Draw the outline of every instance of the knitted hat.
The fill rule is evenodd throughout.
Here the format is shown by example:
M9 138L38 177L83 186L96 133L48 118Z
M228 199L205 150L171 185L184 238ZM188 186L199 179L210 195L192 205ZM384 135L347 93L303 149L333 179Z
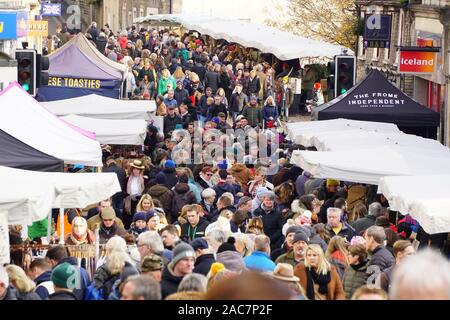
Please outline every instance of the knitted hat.
M312 224L312 220L311 219L312 215L311 211L307 210L305 210L302 214L295 219L295 223L298 225L310 225Z
M234 251L225 251L223 252L217 253L216 257L216 261L221 263L225 266L226 270L229 270L235 272L241 272L246 269L244 260L240 252Z
M166 183L166 179L165 175L161 172L160 172L156 175L155 179L155 183L158 184L162 184L162 185Z
M186 243L180 242L173 250L173 257L169 265L173 269L179 261L185 258L191 257L196 258L195 251L192 247L192 246Z
M225 270L225 266L221 263L217 262L215 262L211 264L210 271L210 275L213 276L222 271Z
M211 121L217 124L221 121L220 120L218 117L213 117Z
M202 238L196 238L198 239L194 239L191 243L191 245L194 250L201 249L206 249L208 248L208 244L206 240Z
M163 269L163 261L161 256L155 254L151 254L151 255L144 257L144 258L141 265L141 271L144 272L158 271Z
M176 166L175 162L171 160L167 160L165 163L165 168L175 168Z
M228 168L228 164L227 160L223 160L217 164L218 168L222 170L227 170Z
M247 196L244 196L240 198L238 204L237 203L237 208L238 208L243 205L247 203L248 201L252 201L252 198L251 198Z
M217 253L220 253L226 251L237 251L234 245L235 241L235 238L233 237L229 237L227 241L227 242L222 243L218 248Z
M147 221L146 216L147 218L147 213L143 212L138 212L134 214L133 218L133 222L135 222L139 220L146 221Z
M74 289L74 284L72 280L74 274L78 272L78 270L75 266L66 262L59 265L54 268L51 274L51 280L54 284L56 286L62 288L70 289Z
M145 213L146 217L146 220L144 221L148 221L155 216L157 216L157 214L155 210L149 210L149 211Z
M292 225L294 226L290 226L286 231L286 236L291 233L295 233L302 232L302 228L296 225Z
M327 179L326 182L326 187L335 186L339 186L340 182L338 180L332 179Z
M294 244L299 241L303 241L307 243L309 242L309 239L306 234L302 231L295 233L294 240L293 238L292 244Z
M108 208L103 208L101 211L101 218L105 220L111 220L116 218L116 215L115 210L111 207L106 207Z

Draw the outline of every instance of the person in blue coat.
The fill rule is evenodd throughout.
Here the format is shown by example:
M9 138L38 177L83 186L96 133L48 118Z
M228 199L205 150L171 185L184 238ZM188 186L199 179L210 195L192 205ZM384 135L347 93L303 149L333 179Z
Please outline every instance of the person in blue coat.
M270 239L265 235L259 235L255 237L254 244L254 252L250 255L244 258L244 262L247 269L264 272L273 272L276 266L274 262L270 258Z
M279 116L276 104L274 99L272 96L268 96L266 100L263 108L262 113L265 123L269 122L276 123L278 119Z

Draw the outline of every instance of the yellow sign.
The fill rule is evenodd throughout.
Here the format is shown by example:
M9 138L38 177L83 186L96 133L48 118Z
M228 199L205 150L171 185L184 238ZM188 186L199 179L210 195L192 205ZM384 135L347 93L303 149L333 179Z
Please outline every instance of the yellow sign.
M48 35L48 21L41 21L29 20L28 23L28 36L35 36L40 37L38 36L47 37Z
M101 84L100 80L90 79L79 79L75 78L59 77L49 77L49 79L48 86L63 87L80 88L95 89L99 89L101 85Z

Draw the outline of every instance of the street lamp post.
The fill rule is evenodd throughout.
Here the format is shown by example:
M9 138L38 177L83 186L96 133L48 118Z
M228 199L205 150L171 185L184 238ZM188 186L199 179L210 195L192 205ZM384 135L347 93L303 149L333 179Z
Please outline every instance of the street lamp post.
M444 123L444 133L443 142L446 146L450 146L450 6L444 6L440 11L440 21L444 28L444 34L442 47L442 51L444 59L445 90L445 100Z

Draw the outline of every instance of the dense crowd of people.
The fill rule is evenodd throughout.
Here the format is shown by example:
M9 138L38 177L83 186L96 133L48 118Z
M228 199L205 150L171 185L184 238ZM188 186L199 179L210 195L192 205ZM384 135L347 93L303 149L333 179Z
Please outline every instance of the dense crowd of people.
M56 230L55 241L64 239L64 245L51 245L41 256L28 259L12 256L12 264L0 268L0 300L48 299L53 300L272 299L341 300L348 299L450 299L450 264L444 253L448 234L429 235L413 218L389 210L387 201L373 186L316 177L289 162L292 151L305 148L288 141L281 125L275 130L269 130L281 116L287 117L290 101L288 68L278 74L258 57L242 56L250 53L229 45L214 47L194 35L178 39L166 31L128 29L118 36L109 31L106 25L100 33L94 24L87 32L99 48L111 59L128 63L130 68L129 97L156 99L159 115L165 116L163 133L150 123L143 151L122 153L104 148L104 172L116 172L122 191L86 210L73 209L65 211L64 232ZM101 244L102 253L92 269L84 259L73 255L73 247L90 245ZM20 243L20 226L12 226L10 230L11 243ZM310 83L304 80L306 91L316 81L312 77ZM178 129L183 129L191 136L187 140ZM307 69L303 76L309 78Z

